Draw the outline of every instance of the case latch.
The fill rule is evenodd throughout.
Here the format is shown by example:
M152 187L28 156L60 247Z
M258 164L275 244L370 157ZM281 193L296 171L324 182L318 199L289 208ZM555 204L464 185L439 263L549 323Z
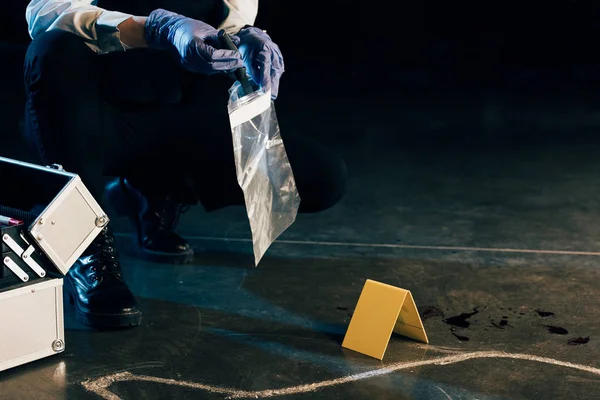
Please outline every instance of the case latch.
M64 169L62 165L60 164L55 164L57 163L46 166L47 168L54 169L60 171L64 171Z

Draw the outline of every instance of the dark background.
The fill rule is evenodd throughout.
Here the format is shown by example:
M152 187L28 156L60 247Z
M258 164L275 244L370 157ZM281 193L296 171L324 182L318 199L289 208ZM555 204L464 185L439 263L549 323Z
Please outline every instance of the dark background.
M396 85L445 88L486 87L500 87L508 82L525 85L543 84L559 88L598 82L598 45L600 8L589 2L568 1L545 4L538 2L444 2L440 1L384 2L311 1L291 2L261 1L262 9L257 23L270 30L280 43L289 62L306 64L309 73L333 80L351 90L379 90ZM344 81L335 77L349 79Z
M392 141L419 139L462 142L501 137L520 141L545 139L568 140L575 138L593 140L596 136L597 89L600 83L599 30L600 7L589 2L569 1L543 4L539 2L452 2L414 1L410 2L304 1L261 0L257 25L267 30L282 49L286 63L286 72L282 80L278 109L288 130L301 129L331 143L340 143L340 135L357 139L369 134L358 124L378 126L379 133ZM24 13L27 1L9 1L3 7L3 22L0 26L0 51L2 55L3 83L0 93L3 135L10 139L19 136L19 118L22 111L22 58L28 42ZM297 106L309 102L316 113L330 114L336 119L313 127L306 121L312 110ZM393 121L383 127L380 122L395 111L406 117L400 123ZM563 122L560 129L554 129L553 118ZM569 122L569 133L563 129L565 121Z
M352 80L346 86L360 89L386 84L416 82L408 72L427 72L430 76L428 84L466 85L496 85L513 74L519 75L514 69L537 69L536 73L526 74L532 82L554 73L559 86L598 81L598 47L600 8L592 2L570 1L543 4L539 2L468 2L416 1L412 2L304 1L291 1L261 0L257 25L268 30L280 45L289 64L301 63L308 74L334 79L341 75ZM0 28L0 40L25 44L28 40L24 18L24 11L27 1L19 0L3 4L3 22ZM294 69L289 67L288 72L294 75ZM521 78L525 85L529 79Z

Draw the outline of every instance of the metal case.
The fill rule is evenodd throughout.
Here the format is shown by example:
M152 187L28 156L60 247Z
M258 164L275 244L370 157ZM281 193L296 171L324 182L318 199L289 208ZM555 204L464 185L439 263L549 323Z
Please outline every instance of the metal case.
M108 223L109 219L83 183L78 175L64 171L60 166L47 167L0 157L0 211L11 210L15 215L9 217L27 216L27 222L19 227L2 227L0 238L3 262L0 267L0 371L30 362L63 351L65 347L62 290L63 276Z
M34 283L14 287L0 292L0 319L2 326L0 333L0 371L4 370L62 352L65 348L62 291L63 279L45 279Z

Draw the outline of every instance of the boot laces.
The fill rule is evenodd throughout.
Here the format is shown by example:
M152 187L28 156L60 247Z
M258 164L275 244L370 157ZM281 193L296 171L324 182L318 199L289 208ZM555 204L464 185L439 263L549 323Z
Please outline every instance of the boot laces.
M118 257L118 253L115 247L115 239L113 234L109 230L106 226L92 243L88 252L90 256L91 266L91 270L97 273L94 278L95 280L99 281L105 276L121 277L121 267Z
M189 210L190 205L184 203L179 199L172 195L167 195L163 200L160 208L155 214L158 220L158 230L165 231L170 231L174 230L178 223L181 215Z

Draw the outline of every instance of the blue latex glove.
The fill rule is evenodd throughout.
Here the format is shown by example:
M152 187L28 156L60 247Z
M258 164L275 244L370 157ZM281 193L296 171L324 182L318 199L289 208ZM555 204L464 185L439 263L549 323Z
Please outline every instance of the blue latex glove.
M280 78L284 71L284 61L280 49L265 32L255 27L244 27L236 36L240 39L239 49L248 72L253 81L261 87L270 88L272 100L277 98Z
M174 51L179 58L182 66L189 71L198 73L209 74L220 72L230 72L244 65L240 53L230 50L220 49L219 41L217 35L218 31L213 27L201 21L192 19L163 9L157 9L150 14L145 25L145 38L149 48L154 48ZM233 38L235 44L239 45L239 40Z

